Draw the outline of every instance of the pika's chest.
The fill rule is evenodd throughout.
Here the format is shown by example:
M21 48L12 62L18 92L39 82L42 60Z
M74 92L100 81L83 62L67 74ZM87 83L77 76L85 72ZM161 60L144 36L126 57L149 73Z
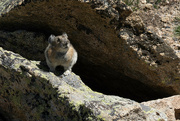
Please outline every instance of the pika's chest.
M49 61L52 63L58 62L62 62L66 61L66 57L65 59L66 55L66 53L58 52L52 49L48 49L47 53Z

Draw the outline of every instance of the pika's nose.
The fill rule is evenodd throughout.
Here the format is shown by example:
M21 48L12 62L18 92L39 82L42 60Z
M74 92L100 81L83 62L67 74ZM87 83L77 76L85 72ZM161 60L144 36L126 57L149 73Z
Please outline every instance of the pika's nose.
M68 44L69 43L64 43L64 47L65 45L67 48Z

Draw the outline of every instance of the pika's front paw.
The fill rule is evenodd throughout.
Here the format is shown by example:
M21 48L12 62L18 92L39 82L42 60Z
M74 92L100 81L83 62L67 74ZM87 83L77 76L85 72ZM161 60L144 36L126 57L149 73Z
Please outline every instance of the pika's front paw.
M70 70L66 70L63 74L63 75L67 76L72 72Z
M70 70L66 70L60 77L62 78L69 75L71 72Z

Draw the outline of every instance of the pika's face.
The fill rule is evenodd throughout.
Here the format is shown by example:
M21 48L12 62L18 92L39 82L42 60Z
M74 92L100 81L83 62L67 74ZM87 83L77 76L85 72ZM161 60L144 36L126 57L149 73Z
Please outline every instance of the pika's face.
M69 42L68 37L66 33L63 34L59 36L57 36L51 35L48 40L49 41L49 45L50 43L52 47L58 49L64 50L68 49L70 45L70 40Z

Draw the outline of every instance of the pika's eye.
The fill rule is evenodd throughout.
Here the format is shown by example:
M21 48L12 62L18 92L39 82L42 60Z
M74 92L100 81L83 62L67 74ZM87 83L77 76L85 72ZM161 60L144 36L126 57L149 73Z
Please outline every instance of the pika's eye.
M57 42L60 42L60 39L58 37Z

